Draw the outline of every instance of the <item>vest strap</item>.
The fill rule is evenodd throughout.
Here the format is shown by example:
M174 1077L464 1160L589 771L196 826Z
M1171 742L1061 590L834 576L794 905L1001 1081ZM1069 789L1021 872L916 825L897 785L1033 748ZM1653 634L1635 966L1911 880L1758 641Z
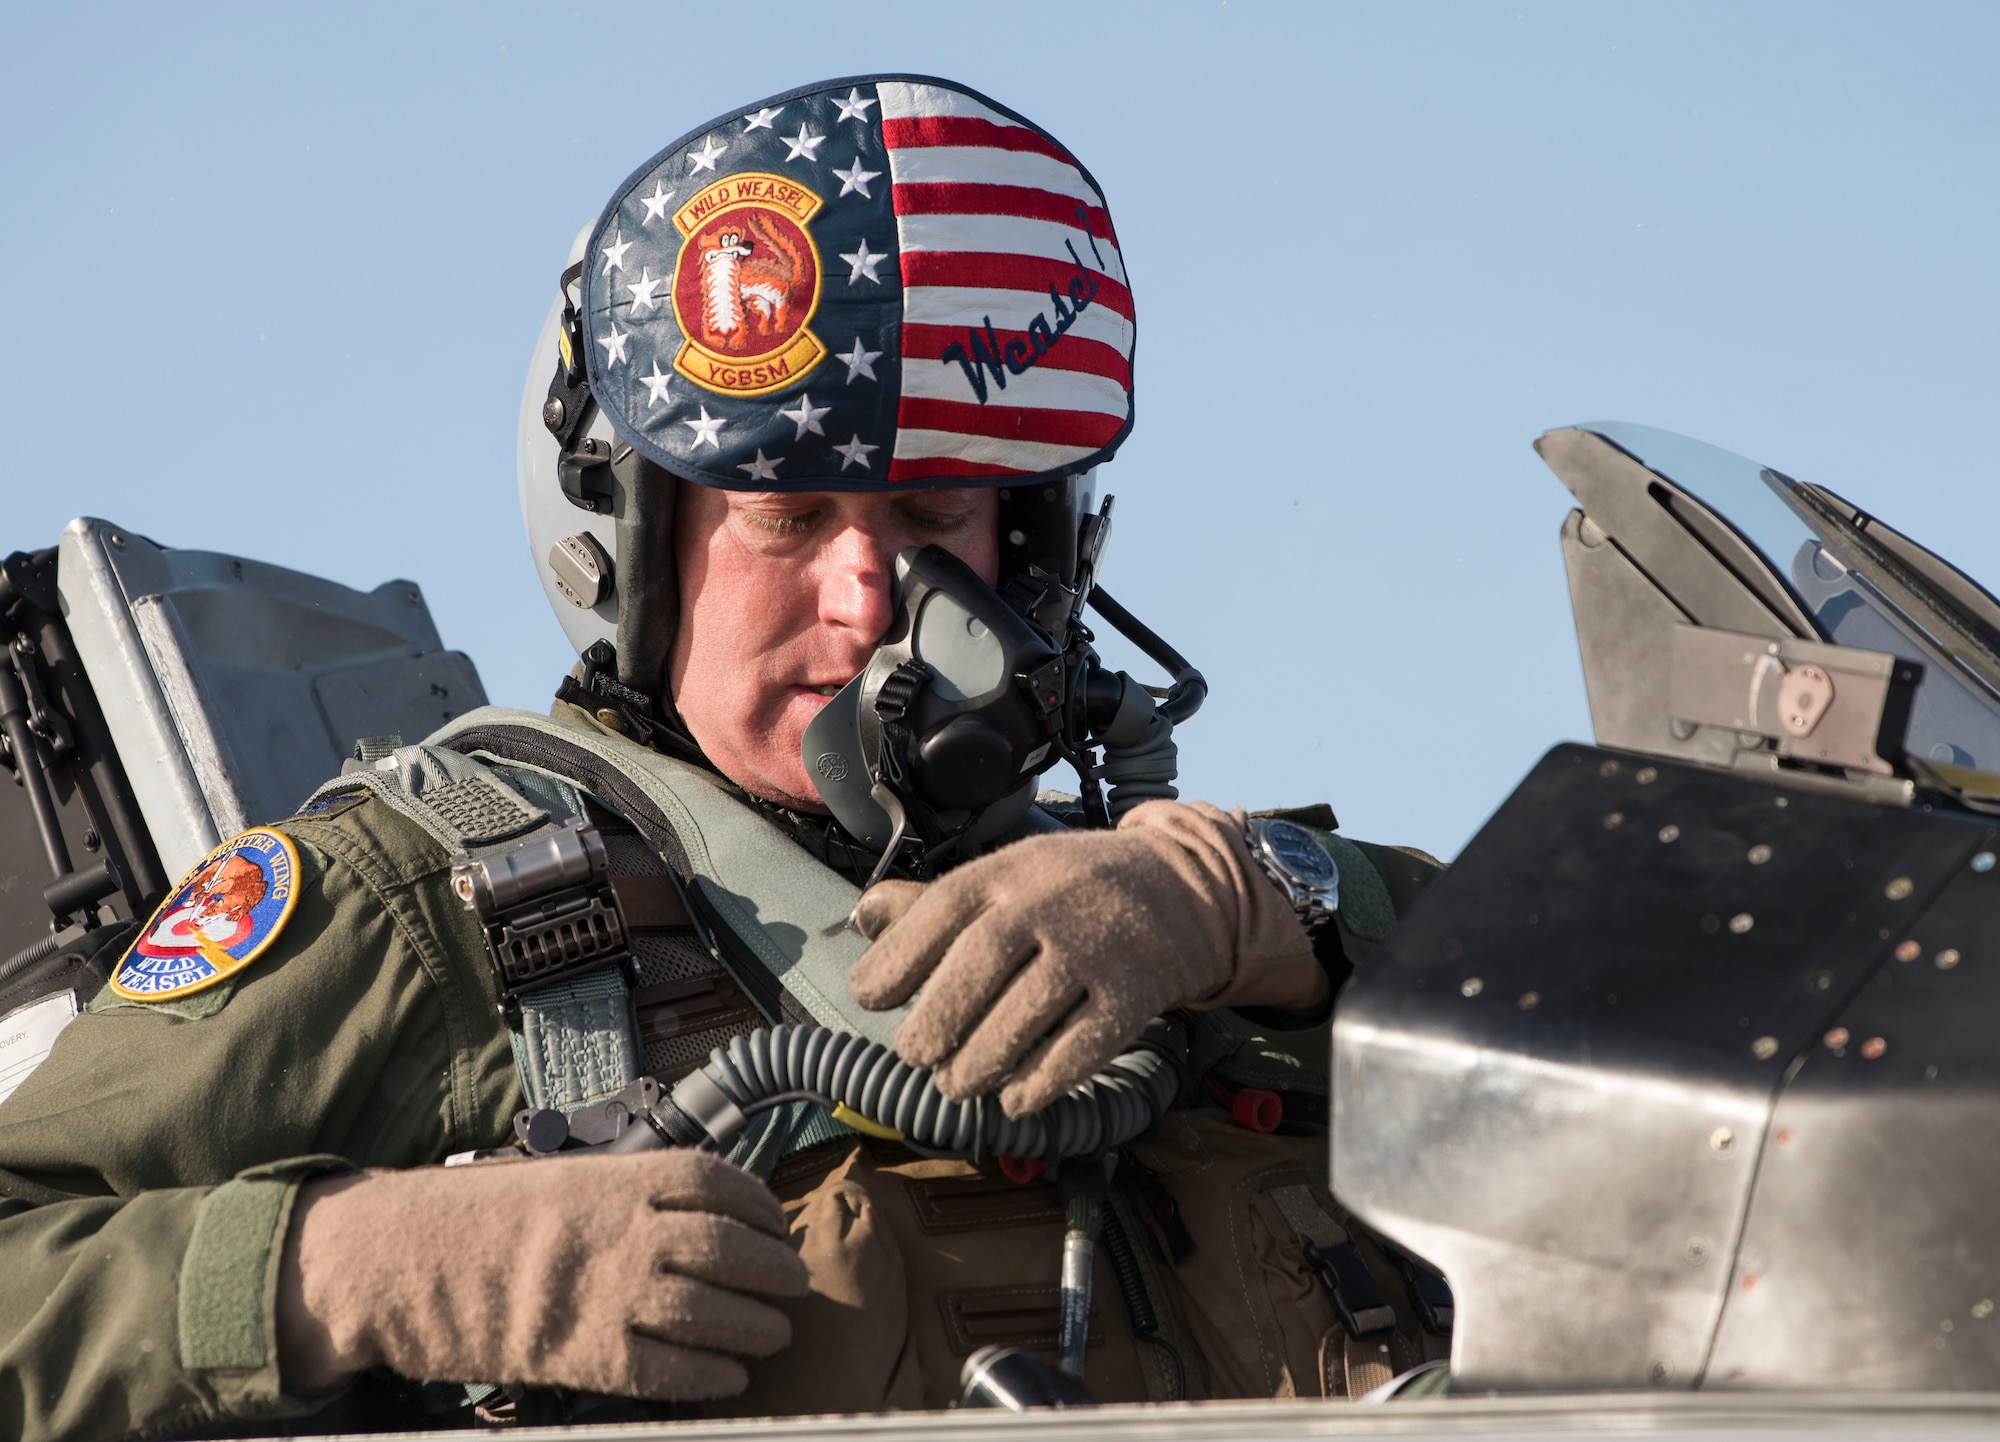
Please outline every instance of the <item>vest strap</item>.
M451 750L426 744L400 747L344 766L343 773L316 790L300 810L308 811L329 797L365 791L428 831L461 864L493 859L543 837L553 837L586 820L584 794L564 778L545 773L488 764ZM530 1106L568 1111L618 1093L640 1075L637 1022L627 975L626 930L613 887L605 924L616 930L611 953L601 964L566 972L545 984L514 987L501 958L494 961L510 1005L510 1036L518 1075Z
M606 966L519 995L520 1027L510 1033L516 1063L530 1106L568 1111L619 1092L639 1075L635 1020L629 987L620 967Z
M574 781L638 828L679 876L716 945L736 947L731 970L747 991L763 1000L774 977L799 1019L889 1045L907 1008L872 1013L853 1003L844 978L868 943L847 923L860 889L822 864L792 838L699 768L624 741L532 713L489 706L466 713L435 733L426 744L488 758L507 767Z

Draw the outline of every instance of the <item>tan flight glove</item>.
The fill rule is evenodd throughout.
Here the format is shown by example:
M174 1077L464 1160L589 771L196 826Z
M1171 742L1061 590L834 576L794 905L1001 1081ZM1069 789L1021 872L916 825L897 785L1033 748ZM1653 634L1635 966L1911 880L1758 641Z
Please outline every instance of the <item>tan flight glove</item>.
M1304 1011L1324 1002L1329 984L1304 929L1279 890L1254 862L1243 838L1243 818L1203 803L1154 801L1128 811L1116 829L1032 836L957 868L932 883L882 882L863 895L856 922L873 943L849 972L849 989L863 1007L884 1010L923 992L895 1035L896 1050L912 1064L934 1066L939 1089L957 1100L986 1092L1011 1076L999 1096L1010 1117L1038 1110L1095 1073L1139 1034L1148 1019L1177 1006L1270 1005Z
M678 1150L623 1156L582 1156L350 1174L306 1183L299 1191L282 1259L277 1304L279 1367L287 1391L317 1393L377 1364L413 1379L536 1384L663 1400L722 1397L748 1385L740 1356L768 1357L790 1342L791 1328L783 1312L750 1294L796 1298L808 1292L806 1268L790 1245L780 1204L762 1182L710 1153Z

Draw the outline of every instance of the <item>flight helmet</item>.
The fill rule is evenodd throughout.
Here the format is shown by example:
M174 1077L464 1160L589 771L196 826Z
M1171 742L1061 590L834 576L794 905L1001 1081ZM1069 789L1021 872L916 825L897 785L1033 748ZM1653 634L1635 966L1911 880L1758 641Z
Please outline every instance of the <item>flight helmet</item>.
M805 85L722 115L667 146L630 176L573 245L531 362L519 420L519 490L537 574L599 697L671 714L662 671L679 617L672 544L673 501L680 482L754 491L889 491L979 485L1001 490L1001 582L1028 571L1074 583L1094 467L1111 457L1132 428L1134 309L1115 230L1097 182L1052 135L1009 108L955 83L916 75L873 75Z

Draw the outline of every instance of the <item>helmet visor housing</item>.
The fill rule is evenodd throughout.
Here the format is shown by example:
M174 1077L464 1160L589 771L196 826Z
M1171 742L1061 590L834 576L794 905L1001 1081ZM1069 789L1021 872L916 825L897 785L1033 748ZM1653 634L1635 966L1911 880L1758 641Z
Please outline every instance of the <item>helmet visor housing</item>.
M735 489L809 491L976 485L1018 486L1079 475L1111 456L1132 426L1133 307L1115 231L1097 183L1052 136L1003 106L947 81L908 75L832 81L771 97L696 130L659 153L621 186L596 224L582 261L581 340L591 393L619 440L671 474L702 484Z

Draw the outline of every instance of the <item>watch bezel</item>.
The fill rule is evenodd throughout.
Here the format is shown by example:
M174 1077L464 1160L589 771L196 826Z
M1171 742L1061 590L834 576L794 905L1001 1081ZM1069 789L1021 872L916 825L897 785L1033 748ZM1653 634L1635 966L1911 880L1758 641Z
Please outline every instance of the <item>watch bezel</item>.
M1338 911L1340 873L1337 859L1321 840L1304 827L1279 817L1250 818L1246 838L1259 867L1285 894L1292 907L1309 926L1328 919ZM1301 874L1279 850L1272 838L1274 832L1290 841L1309 846L1325 859L1328 876L1324 882Z

